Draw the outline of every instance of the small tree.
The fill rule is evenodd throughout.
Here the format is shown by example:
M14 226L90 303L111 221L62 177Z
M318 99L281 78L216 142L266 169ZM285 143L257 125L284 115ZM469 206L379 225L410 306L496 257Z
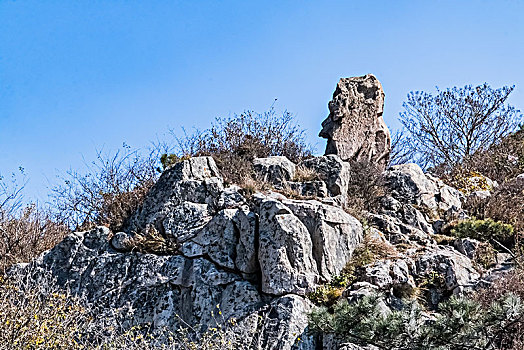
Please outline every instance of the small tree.
M400 113L400 120L408 132L411 140L410 145L414 160L424 167L432 167L441 166L446 170L459 164L470 157L474 153L479 150L485 149L497 143L503 137L515 129L521 117L520 111L506 103L507 99L515 87L505 86L495 90L486 83L475 87L468 85L462 88L455 87L437 91L435 95L419 91L409 93L407 101L403 105L404 111Z

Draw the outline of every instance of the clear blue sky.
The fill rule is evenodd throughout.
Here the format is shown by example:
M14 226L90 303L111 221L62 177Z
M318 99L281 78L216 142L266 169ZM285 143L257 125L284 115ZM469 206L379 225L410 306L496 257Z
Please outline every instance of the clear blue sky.
M277 97L276 109L293 111L320 153L325 141L317 138L321 122L328 113L327 104L339 78L374 73L382 83L386 93L385 120L393 129L399 126L397 119L403 101L409 91L487 82L497 87L514 83L517 87L510 102L524 110L524 1L289 1L16 1L0 0L0 173L7 174L23 165L29 178L27 194L41 200L56 181L56 174L82 165L83 159L92 160L96 149L117 149L125 142L133 147L146 147L152 139L164 138L168 128L206 128L214 118L249 109L265 111Z

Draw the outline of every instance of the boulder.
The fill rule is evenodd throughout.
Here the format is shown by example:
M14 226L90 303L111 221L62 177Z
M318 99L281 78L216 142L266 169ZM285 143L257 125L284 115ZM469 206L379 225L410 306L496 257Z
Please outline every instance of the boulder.
M293 200L283 200L282 203L288 207L291 211L306 227L310 235L313 247L312 254L317 266L319 275L323 281L329 282L333 275L339 275L351 257L353 251L363 238L363 228L360 222L340 208L324 204L314 200L303 201Z
M311 292L319 281L317 265L312 254L313 246L310 234L304 224L292 213L290 209L280 202L274 199L267 198L262 200L260 205L259 244L258 256L262 275L261 278L262 292L274 295L283 295L291 293L301 295Z
M142 232L150 226L154 228L166 237L178 240L181 232L191 231L191 235L208 222L216 210L215 203L224 190L223 182L216 165L212 157L195 157L175 164L164 171L159 179L147 195L142 205L131 217L127 226L124 231L131 235Z
M255 158L253 161L254 170L258 180L270 183L276 185L281 185L293 179L295 175L296 168L295 164L285 157L283 156L273 156L265 158Z
M318 198L324 198L328 196L328 190L325 182L321 181L291 182L287 182L289 188L299 194L300 196Z
M413 291L416 287L415 282L412 276L412 272L414 269L414 265L412 259L400 259L396 260L386 260L378 261L363 268L362 281L367 282L377 287L383 291L392 291L401 293Z
M306 328L308 323L307 316L313 305L308 299L296 295L290 294L275 299L262 314L260 328L260 333L255 349L282 350L312 350L316 349L316 343L314 337L307 334Z
M256 194L259 208L259 240L258 255L262 277L262 291L269 294L280 295L291 293L303 295L314 290L318 283L331 281L332 276L339 274L345 266L356 246L361 242L363 234L363 227L356 219L339 208L327 205L314 200L293 200L277 197L267 196Z
M338 83L332 99L329 103L329 115L323 122L319 136L328 139L325 154L335 154L345 161L353 160L371 162L378 165L384 169L388 162L391 149L391 139L389 131L382 117L384 100L384 94L381 84L374 75L369 74L362 77L342 78Z
M321 180L325 182L330 196L336 196L341 195L345 197L347 195L350 172L350 168L349 163L342 161L337 155L327 155L325 156L315 157L305 160L300 163L300 166L310 169L317 173Z
M462 206L462 200L463 196L458 190L446 185L440 180L428 174L424 174L422 170L418 165L410 163L393 166L384 173L386 185L390 191L391 196L400 202L419 206L432 215L438 216L440 211L445 211L453 207L460 209Z
M420 278L426 277L433 273L436 273L443 277L444 283L443 288L448 291L452 291L459 287L471 287L480 276L473 266L471 260L451 247L446 246L442 247L439 246L436 250L429 251L417 258L415 262L416 266L416 270L415 274Z

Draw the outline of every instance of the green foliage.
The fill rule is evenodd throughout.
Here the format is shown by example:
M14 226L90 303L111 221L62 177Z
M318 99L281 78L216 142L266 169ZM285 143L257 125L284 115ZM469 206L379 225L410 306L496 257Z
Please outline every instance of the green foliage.
M471 238L482 241L493 241L497 244L502 244L509 248L512 245L514 230L512 225L501 223L488 218L484 220L479 220L473 219L461 221L451 230L451 234L459 238Z
M471 349L497 349L502 338L507 335L511 336L515 325L522 319L524 310L521 300L514 295L509 294L495 301L488 307L482 307L480 303L468 298L454 296L439 305L439 313L432 315L424 313L420 306L414 302L407 303L399 310L385 311L379 295L366 296L351 304L344 300L336 304L331 312L325 307L316 308L309 316L309 327L313 332L333 334L347 341L363 345L376 345L379 349L394 350L425 350L429 349L440 350Z
M345 288L349 285L355 280L354 275L350 274L340 274L342 275L334 276L328 284L320 286L313 292L308 294L307 296L314 304L319 305L331 306L340 298Z

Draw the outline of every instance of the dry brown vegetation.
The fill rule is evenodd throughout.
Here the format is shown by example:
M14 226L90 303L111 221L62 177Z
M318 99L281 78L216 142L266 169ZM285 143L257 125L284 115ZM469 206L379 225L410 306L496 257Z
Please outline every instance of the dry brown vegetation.
M386 194L385 181L381 169L374 164L369 162L350 162L350 174L348 184L348 199L346 209L349 213L360 219L365 219L365 212L374 212L379 208L381 198Z
M264 113L256 113L251 111L225 118L217 118L210 128L203 131L197 131L192 134L186 134L181 138L177 138L177 149L173 156L169 155L163 156L167 159L177 160L185 156L212 156L215 160L226 183L242 185L248 179L252 177L252 162L254 158L274 156L284 156L296 163L311 156L311 147L305 141L304 131L297 125L292 114L286 111L279 116L273 108ZM169 166L171 162L166 162L164 166Z
M17 263L26 262L42 253L42 252L51 248L64 238L68 231L66 226L54 220L48 210L40 208L35 203L27 204L23 204L22 192L25 185L20 184L15 181L9 182L0 177L0 276L2 276L10 266Z
M121 230L126 223L127 218L139 207L147 193L158 177L158 165L161 151L158 147L150 150L144 155L137 150L132 150L126 146L123 150L112 153L106 153L98 152L96 160L87 166L86 172L82 173L70 170L62 177L62 184L54 188L52 194L55 215L59 221L67 223L69 227L73 229L86 230L98 225L105 225L115 232Z

